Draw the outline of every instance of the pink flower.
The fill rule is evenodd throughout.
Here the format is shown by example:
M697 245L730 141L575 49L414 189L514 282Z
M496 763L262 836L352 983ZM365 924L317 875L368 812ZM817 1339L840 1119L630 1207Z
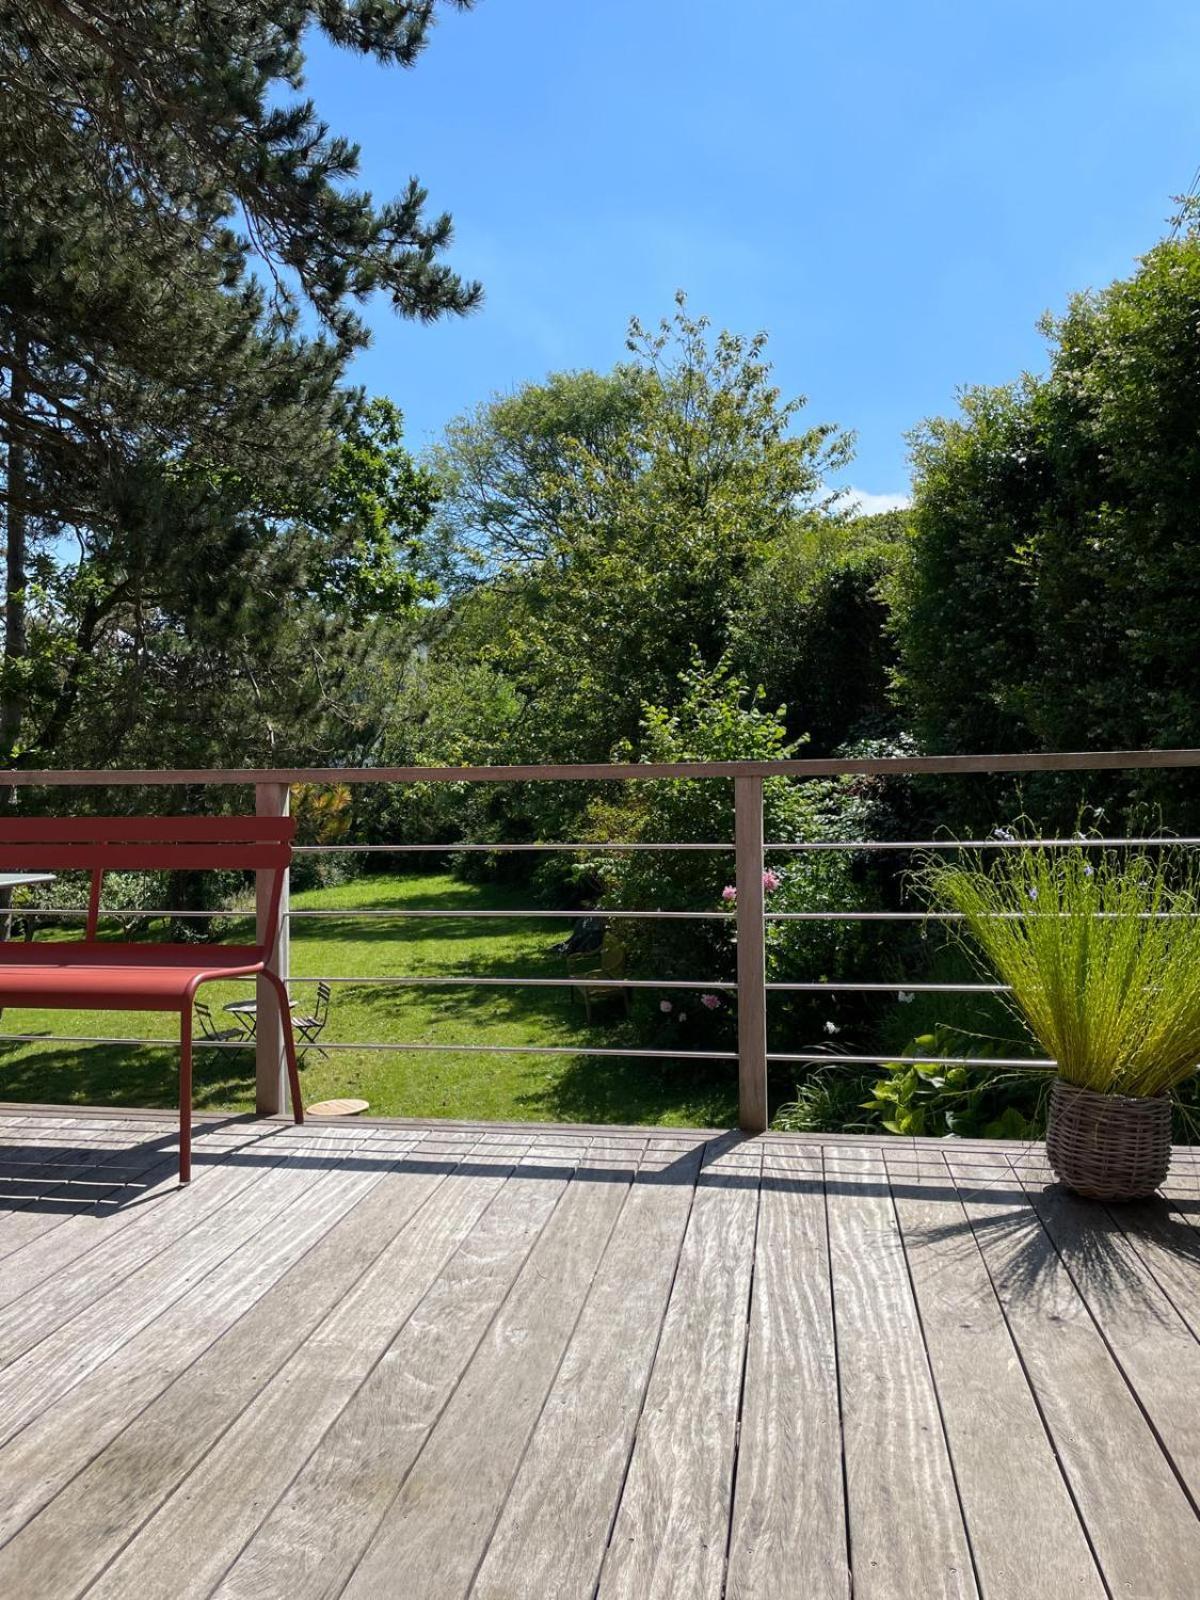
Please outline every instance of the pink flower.
M673 1003L668 999L664 999L660 1001L659 1009L662 1013L669 1014L673 1009Z
M782 881L780 874L771 869L766 869L763 873L762 882L764 890L768 892L773 891L779 887Z
M736 900L736 887L732 885L726 885L723 890L721 897L724 902L732 902Z
M707 993L700 996L700 1002L707 1010L714 1010L720 1007L721 1002L718 995Z

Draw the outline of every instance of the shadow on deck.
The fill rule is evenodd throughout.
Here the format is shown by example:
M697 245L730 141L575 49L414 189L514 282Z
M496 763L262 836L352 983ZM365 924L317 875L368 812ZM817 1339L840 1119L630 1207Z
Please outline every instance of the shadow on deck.
M539 1600L552 1596L765 1600L907 1600L1196 1595L1200 1568L1200 1152L1179 1150L1162 1199L1105 1210L1054 1188L1037 1146L542 1126L199 1119L194 1185L178 1190L170 1118L9 1107L0 1113L0 1593L21 1599L352 1596L360 1600Z

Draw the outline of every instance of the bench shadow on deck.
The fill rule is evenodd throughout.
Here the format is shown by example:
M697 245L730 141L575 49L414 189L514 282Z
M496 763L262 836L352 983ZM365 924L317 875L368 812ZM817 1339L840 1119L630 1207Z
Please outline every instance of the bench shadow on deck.
M1114 1595L1166 1600L1200 1594L1200 1152L1178 1150L1163 1200L1105 1210L1053 1188L1037 1149L1011 1144L389 1122L308 1124L208 1118L197 1124L195 1183L179 1191L170 1118L7 1108L0 1115L0 1594L15 1600L279 1596L414 1600L679 1597L683 1600L930 1600L950 1595L1037 1600Z

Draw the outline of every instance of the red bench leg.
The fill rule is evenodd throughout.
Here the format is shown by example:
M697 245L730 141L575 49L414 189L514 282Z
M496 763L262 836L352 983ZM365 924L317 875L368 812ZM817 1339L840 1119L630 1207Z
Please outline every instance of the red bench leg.
M191 1120L192 1098L192 1016L190 1001L187 1007L181 1014L180 1045L180 1128L179 1133L180 1155L179 1169L181 1185L191 1182Z
M279 996L279 1007L284 1041L286 1062L295 1124L302 1124L304 1120L303 1108L294 1035L289 998L286 986L279 974L268 971L263 974L269 979Z

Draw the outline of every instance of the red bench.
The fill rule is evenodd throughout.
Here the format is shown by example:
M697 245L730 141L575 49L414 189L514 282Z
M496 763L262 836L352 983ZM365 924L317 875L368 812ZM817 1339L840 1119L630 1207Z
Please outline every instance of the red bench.
M180 1020L180 1181L187 1184L191 1176L192 1002L200 984L228 978L266 977L278 994L295 1122L304 1121L286 985L266 964L276 942L284 873L290 863L294 821L284 817L38 819L25 817L0 820L0 864L6 869L89 870L92 878L84 939L39 943L0 942L0 1007L179 1012ZM207 946L99 941L96 934L104 872L162 870L269 870L274 874L261 944L242 946Z

